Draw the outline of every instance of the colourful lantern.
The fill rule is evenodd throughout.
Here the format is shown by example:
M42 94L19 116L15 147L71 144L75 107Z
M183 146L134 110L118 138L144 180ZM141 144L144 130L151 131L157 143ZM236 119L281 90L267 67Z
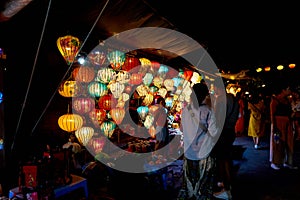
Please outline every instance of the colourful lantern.
M104 121L100 126L100 128L102 132L106 137L110 138L112 135L116 126L115 122L111 121Z
M94 82L89 83L87 89L88 87L88 93L93 97L94 97L98 98L107 94L108 90L107 85L103 83L96 81L92 81Z
M136 70L134 70L136 67L138 68L141 64L140 60L138 58L132 57L127 56L124 63L122 67L122 70L128 71L128 72L133 70L134 72Z
M99 81L105 83L109 83L111 81L116 79L116 73L113 69L109 68L105 68L98 70L96 79L94 80Z
M58 89L59 94L64 97L74 97L78 95L80 91L80 88L78 83L76 82L78 81L69 80L67 80L63 82Z
M154 86L152 86L149 88L149 92L153 94L157 92L158 91L158 87Z
M95 100L92 98L85 97L82 97L78 98L72 98L72 106L75 111L81 114L87 113L91 111L94 107L95 109Z
M83 119L80 115L76 114L72 114L68 113L69 114L65 114L59 117L58 122L59 127L63 130L68 132L72 132L77 130L78 129L82 127L83 123Z
M151 61L151 68L154 70L158 70L160 67L160 63L156 61Z
M91 53L89 53L88 57L91 63L98 67L104 65L106 61L106 54L104 52L96 50L92 51Z
M153 77L152 73L146 73L143 79L143 81L144 85L148 86L152 83Z
M129 83L129 84L138 85L142 83L143 79L143 74L139 73L133 73L130 78Z
M112 93L114 98L119 98L123 92L125 88L125 85L123 83L117 82L111 82L108 86L111 92Z
M79 50L80 46L80 42L78 38L70 35L66 35L68 36L60 37L57 40L57 46L60 52L67 63L68 65L72 63L75 59Z
M89 141L88 146L91 147L94 153L97 154L101 152L102 152L104 146L106 141L106 138L103 136L99 136L101 137L92 137Z
M139 117L142 118L140 119L144 121L149 111L149 108L146 106L141 106L137 108L137 113L138 111Z
M103 109L93 109L93 110L89 112L89 116L95 126L98 126L105 120L106 116L106 111Z
M183 74L184 79L188 81L190 81L191 78L193 74L193 71L189 70L185 70Z
M153 94L149 93L147 94L146 94L143 100L143 105L149 106L150 104L151 106L151 102L152 103L154 98Z
M165 79L163 85L164 83L164 85L168 91L173 91L174 89L174 80L172 79Z
M158 70L158 75L162 77L166 77L165 76L169 70L167 66L163 65L160 65L160 68Z
M3 99L3 94L4 93L0 92L0 105L2 103Z
M114 108L110 110L110 114L112 118L117 125L121 124L122 120L123 121L125 114L125 109L123 108Z
M81 82L87 83L92 81L95 77L95 73L93 68L85 66L80 66L82 67L78 67L73 70L72 74L75 80Z
M105 95L101 97L100 98L98 102L99 109L100 108L106 110L110 110L116 106L117 105L117 101L115 100L111 94L106 94L108 95Z
M116 50L114 51L113 51L109 53L108 53L107 57L109 61L112 68L112 69L117 70L119 70L124 63L126 56L127 55L123 52Z
M193 84L200 83L202 79L202 76L197 72L193 72L193 74L190 80Z
M75 135L80 143L81 143L81 145L85 146L87 145L89 141L92 137L94 133L94 129L91 127L84 126L75 131Z

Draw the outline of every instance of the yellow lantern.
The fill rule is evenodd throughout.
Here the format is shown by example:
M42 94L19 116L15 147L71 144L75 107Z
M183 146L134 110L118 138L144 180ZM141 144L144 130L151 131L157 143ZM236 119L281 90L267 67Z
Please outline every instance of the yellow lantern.
M75 135L80 143L84 146L86 146L87 145L89 141L92 137L94 133L94 129L91 127L84 126L75 131Z
M78 95L80 90L79 84L75 81L71 80L67 80L63 82L58 89L59 94L64 97L74 97Z
M58 122L59 127L63 130L68 132L72 132L77 130L78 129L82 127L83 123L83 119L80 115L76 114L75 114L67 113L69 114L65 114L59 117Z
M80 42L78 38L70 35L66 35L68 36L60 37L57 40L57 46L60 52L66 61L68 65L75 61L75 57L76 57L80 47Z

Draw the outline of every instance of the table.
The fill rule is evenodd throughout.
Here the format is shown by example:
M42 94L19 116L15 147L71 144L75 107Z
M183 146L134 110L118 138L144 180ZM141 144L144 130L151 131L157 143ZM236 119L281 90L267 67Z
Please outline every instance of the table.
M88 198L88 192L87 179L84 178L79 176L75 175L72 174L72 181L70 184L54 189L54 195L55 199L56 199L72 192L78 189L82 188L84 191L85 197ZM15 188L9 190L9 198L17 197L21 199L23 199L23 194L19 192L19 187L15 187Z

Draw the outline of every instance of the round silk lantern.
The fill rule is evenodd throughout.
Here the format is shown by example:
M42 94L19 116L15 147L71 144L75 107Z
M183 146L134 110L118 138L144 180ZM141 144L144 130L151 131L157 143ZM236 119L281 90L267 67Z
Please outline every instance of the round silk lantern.
M111 94L106 94L108 95L105 95L99 98L98 105L100 109L109 110L110 110L116 106L117 104L117 102Z
M133 73L130 78L129 83L130 84L134 85L138 85L142 83L143 81L143 75L140 73Z
M114 70L110 68L105 68L98 70L97 75L95 79L97 81L99 81L105 83L109 83L111 81L116 79L116 74L115 70Z
M95 108L95 100L92 98L85 97L82 97L78 98L72 98L72 106L75 111L81 114L87 113L91 111L91 110Z
M61 82L63 83L59 86L58 91L61 96L66 97L75 97L79 94L80 90L79 83L78 85L77 81L69 80L65 80L67 81Z
M133 71L138 72L134 69L137 68L141 65L141 64L140 60L138 58L134 57L127 56L124 63L122 67L122 71L123 70L130 72L129 71L131 72Z
M111 82L108 86L111 92L112 93L114 98L119 98L123 92L125 88L125 85L123 83L117 82Z
M98 98L107 94L108 90L107 85L105 83L97 82L99 81L94 81L90 83L89 82L87 89L88 87L88 93L93 97L94 97Z
M99 153L102 152L102 150L105 144L106 140L107 139L103 136L99 136L101 137L93 137L89 140L88 145L88 147L90 147L96 155L97 154Z
M68 36L60 37L57 40L57 46L60 52L67 63L68 65L72 63L75 59L75 57L76 57L80 47L80 42L78 38L70 35L66 35Z
M102 132L106 137L110 138L112 135L116 126L115 122L111 121L104 121L100 126L100 128Z
M142 121L143 120L144 121L149 111L149 108L146 106L141 106L137 108L137 111Z
M124 63L126 56L127 55L123 52L116 50L114 51L113 51L109 53L108 53L107 57L109 61L112 68L112 69L117 70L119 70Z
M90 54L89 52L88 58L92 64L93 64L97 67L104 65L106 61L106 54L104 52L97 50L93 50Z
M83 119L80 115L76 114L72 114L68 113L69 114L65 114L59 117L58 122L59 127L63 130L68 132L72 132L77 130L78 129L82 127L83 123Z
M95 72L93 68L85 66L80 66L82 67L78 67L73 70L72 74L75 80L81 82L87 83L92 81L95 77Z
M101 123L105 120L106 116L106 111L103 109L94 109L89 112L89 116L95 126L97 126L101 125Z
M121 124L122 120L123 121L125 114L125 109L123 108L114 108L110 110L110 114L112 118L117 125Z
M84 146L86 146L87 145L89 141L92 137L94 133L94 129L91 127L84 126L75 131L75 135L80 143Z
M190 80L193 75L193 71L189 70L185 70L183 74L184 79L188 81L190 81Z

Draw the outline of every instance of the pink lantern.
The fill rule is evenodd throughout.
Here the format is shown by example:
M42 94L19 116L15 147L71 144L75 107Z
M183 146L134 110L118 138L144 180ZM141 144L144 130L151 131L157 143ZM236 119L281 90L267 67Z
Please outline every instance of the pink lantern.
M91 147L95 154L97 154L101 152L102 152L104 146L106 141L106 138L103 136L99 136L101 137L92 137L89 141L88 146Z
M93 98L85 97L81 97L77 98L72 98L72 106L75 111L81 114L87 113L91 111L94 107L95 109L95 100Z
M95 72L93 68L85 66L80 66L82 67L77 67L73 70L72 74L75 79L76 80L80 82L82 82L87 83L92 81L95 77Z

